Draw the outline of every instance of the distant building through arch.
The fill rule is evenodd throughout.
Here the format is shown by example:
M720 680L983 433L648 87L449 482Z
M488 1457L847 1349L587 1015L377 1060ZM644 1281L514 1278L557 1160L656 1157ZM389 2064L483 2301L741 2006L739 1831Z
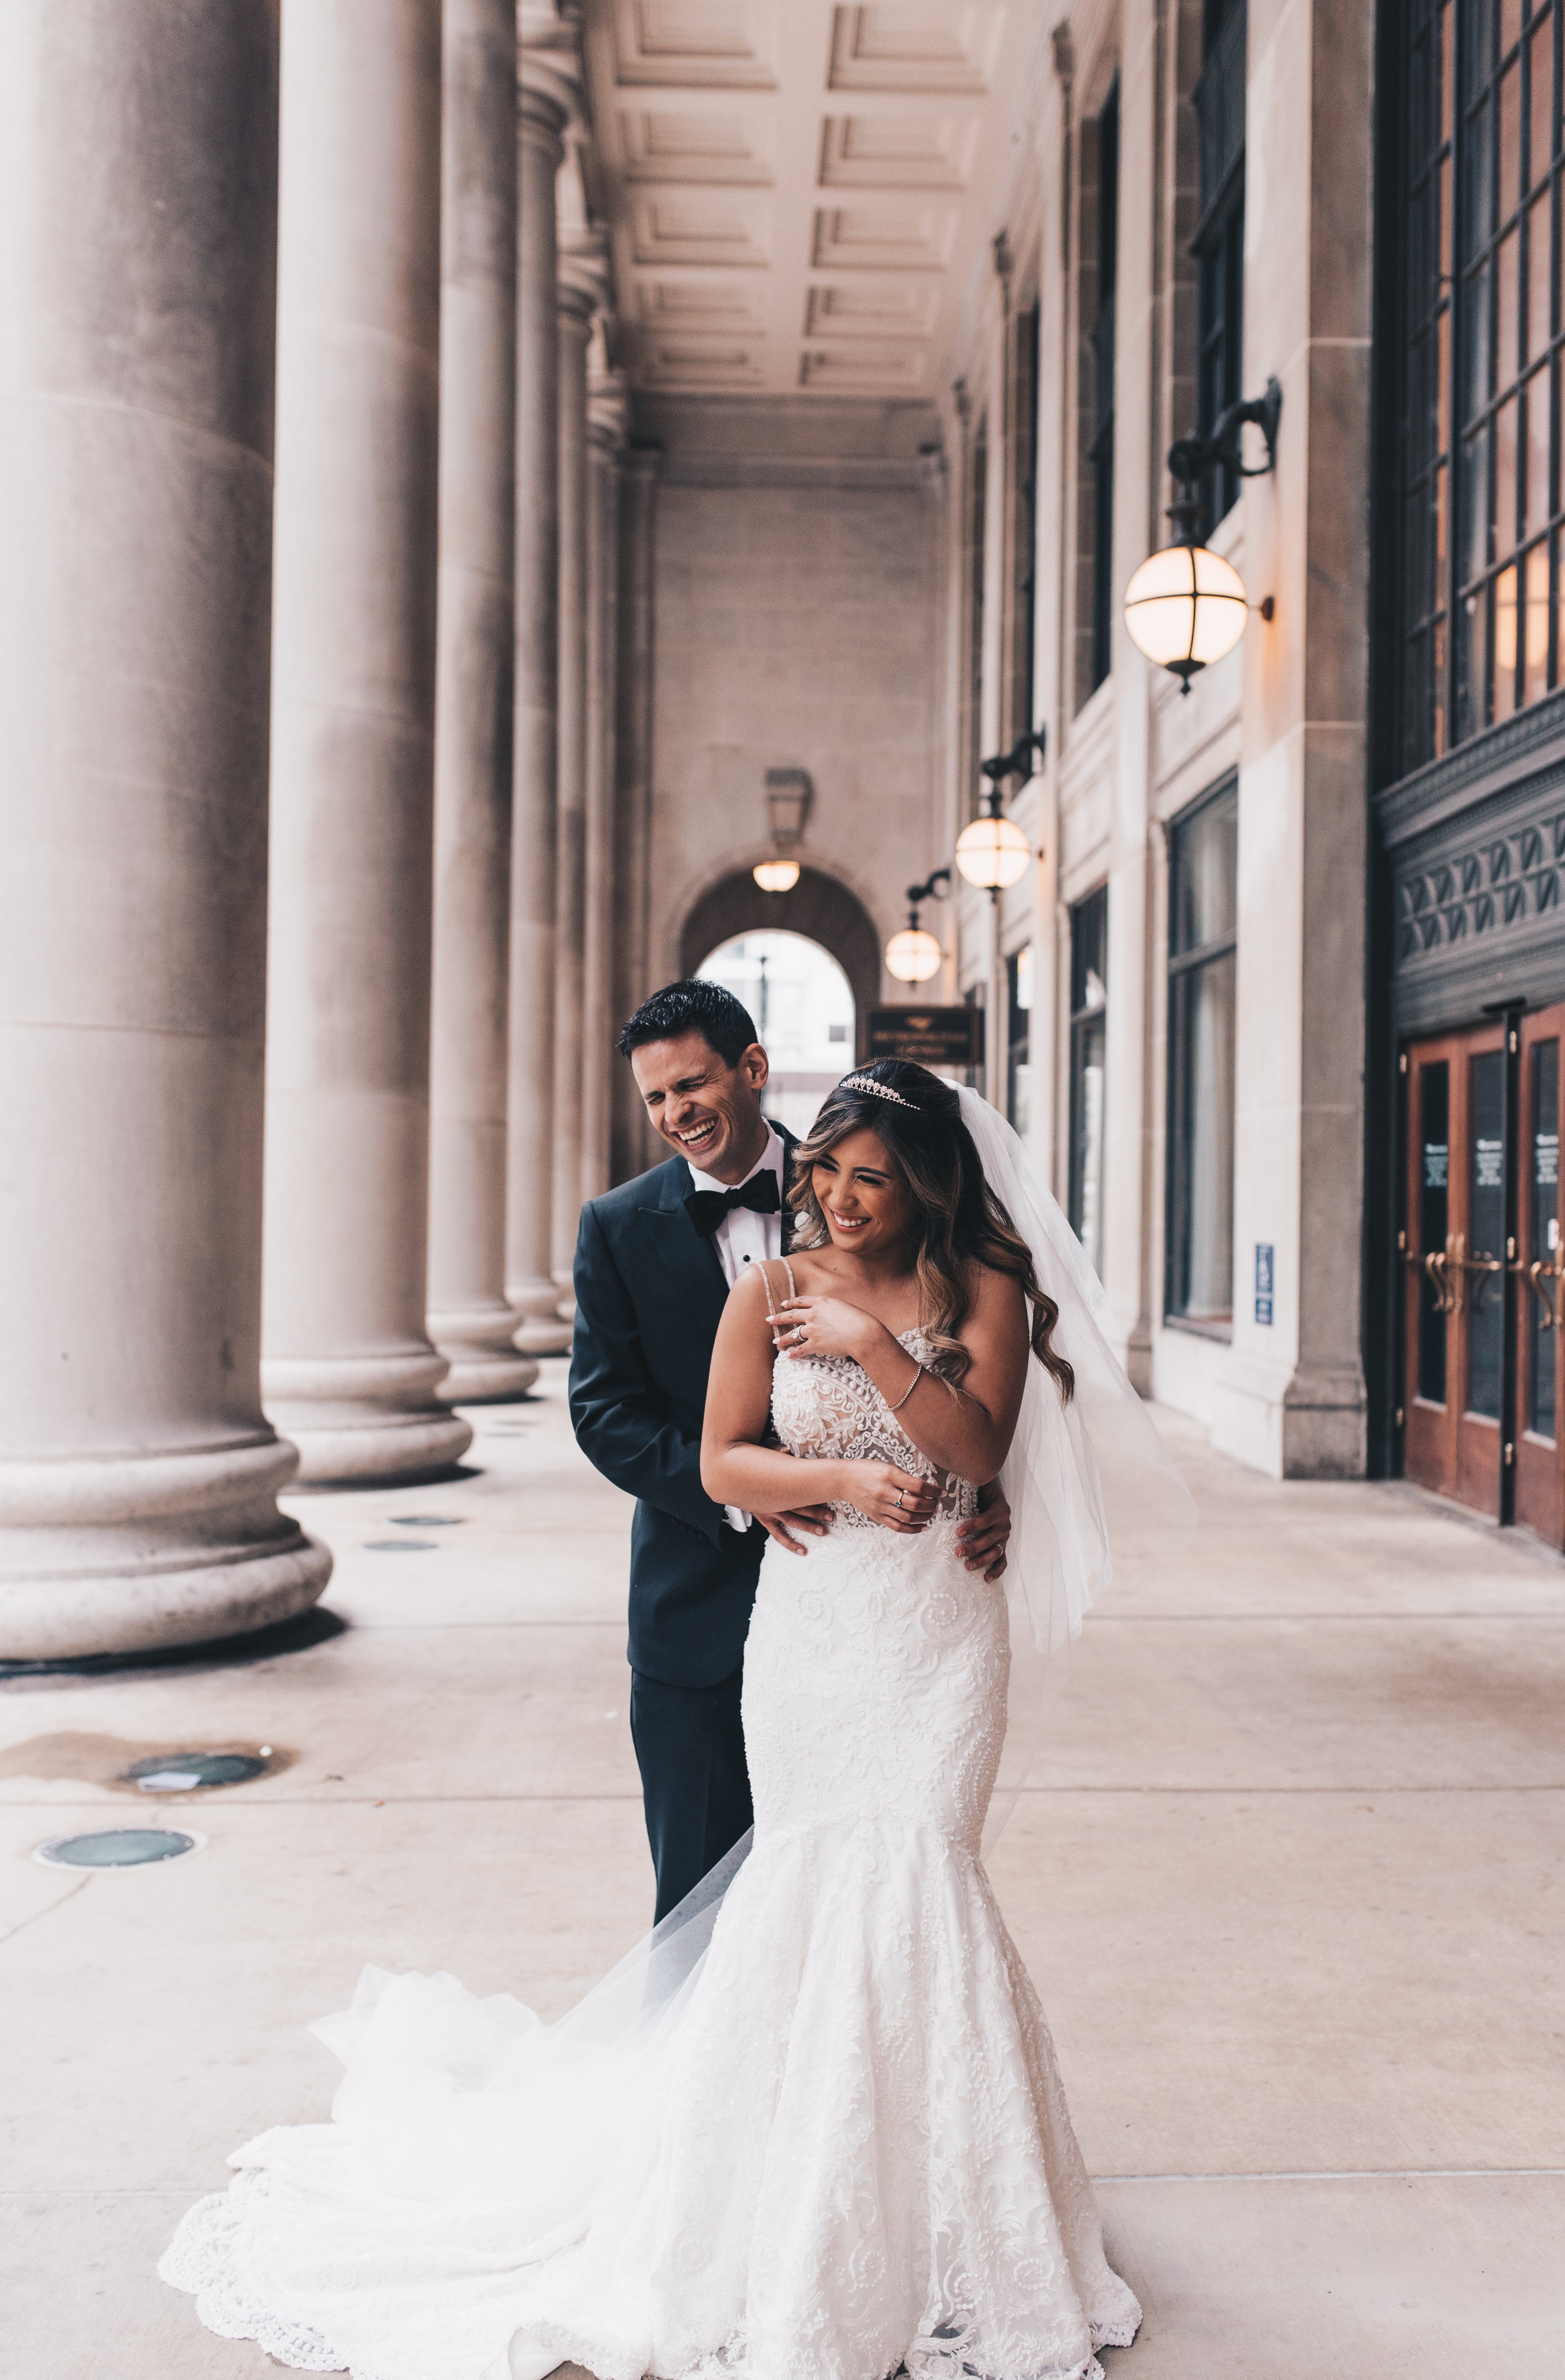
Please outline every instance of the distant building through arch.
M692 977L714 949L738 936L763 931L782 931L800 935L821 945L841 966L854 993L858 1038L853 1059L861 1057L868 1011L879 1002L880 988L880 944L878 928L859 899L836 879L805 866L795 887L784 895L762 892L747 868L725 877L697 900L686 917L680 936L680 973Z

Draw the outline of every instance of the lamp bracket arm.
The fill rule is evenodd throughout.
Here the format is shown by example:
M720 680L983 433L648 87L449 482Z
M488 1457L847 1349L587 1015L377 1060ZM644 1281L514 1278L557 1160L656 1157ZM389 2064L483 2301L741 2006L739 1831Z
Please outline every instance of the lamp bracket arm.
M1280 382L1272 375L1260 397L1238 401L1223 409L1207 433L1194 433L1174 442L1166 457L1171 475L1188 490L1213 466L1224 463L1242 478L1267 476L1275 470L1277 440L1283 394ZM1241 434L1246 423L1260 429L1268 455L1264 466L1247 466L1242 461Z

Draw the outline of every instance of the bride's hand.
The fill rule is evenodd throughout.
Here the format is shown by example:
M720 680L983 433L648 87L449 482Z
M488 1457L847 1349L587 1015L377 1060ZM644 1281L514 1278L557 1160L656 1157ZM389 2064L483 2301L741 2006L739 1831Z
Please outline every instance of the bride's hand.
M876 1318L846 1300L827 1296L800 1296L784 1300L772 1318L776 1347L782 1355L848 1357L860 1362L891 1335Z
M848 1461L843 1467L847 1475L843 1499L873 1522L898 1533L918 1533L927 1527L940 1508L940 1484L935 1480L906 1473L891 1463L873 1461Z

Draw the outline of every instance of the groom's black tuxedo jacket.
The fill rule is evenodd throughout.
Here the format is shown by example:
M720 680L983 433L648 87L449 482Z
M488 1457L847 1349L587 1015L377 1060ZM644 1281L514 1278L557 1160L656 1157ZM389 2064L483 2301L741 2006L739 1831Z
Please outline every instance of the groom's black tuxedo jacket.
M740 1536L700 1485L699 1447L710 1364L727 1291L715 1243L698 1234L683 1207L693 1187L687 1162L676 1157L590 1202L583 1208L574 1269L576 1312L568 1397L577 1439L597 1469L638 1500L632 1530L629 1656L633 1670L671 1685L709 1687L732 1675L741 1662L765 1537L758 1526ZM774 1125L783 1142L784 1244L793 1136Z

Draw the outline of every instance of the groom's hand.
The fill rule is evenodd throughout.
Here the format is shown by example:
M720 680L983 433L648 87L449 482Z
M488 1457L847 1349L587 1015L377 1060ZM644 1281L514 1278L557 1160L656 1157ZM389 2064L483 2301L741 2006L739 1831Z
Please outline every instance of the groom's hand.
M780 1515L757 1515L762 1526L776 1544L793 1553L803 1555L807 1550L791 1532L795 1529L809 1536L823 1537L828 1532L832 1516L830 1504L822 1503L800 1508Z
M968 1571L981 1571L987 1581L998 1580L1006 1568L1008 1540L1012 1526L1012 1511L997 1480L980 1490L980 1512L958 1525L957 1548Z

